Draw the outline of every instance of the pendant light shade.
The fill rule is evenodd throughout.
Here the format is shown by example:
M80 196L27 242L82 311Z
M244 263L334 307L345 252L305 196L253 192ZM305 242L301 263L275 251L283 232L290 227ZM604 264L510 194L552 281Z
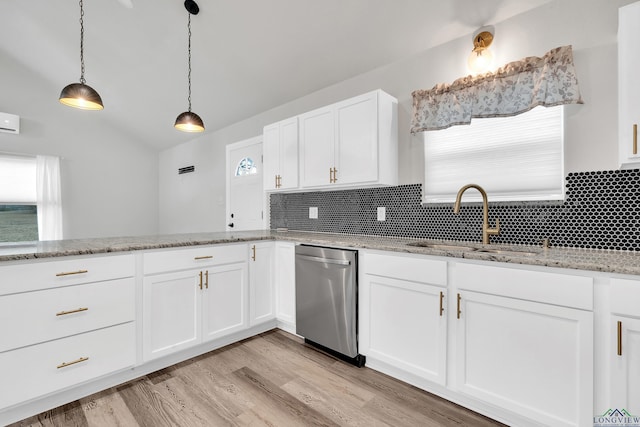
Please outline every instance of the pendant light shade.
M186 132L202 132L205 130L203 121L197 114L190 111L180 113L175 122L174 127L179 130Z
M66 86L62 91L58 100L63 104L72 107L85 110L101 110L104 108L102 100L99 94L91 87L86 84L84 75L85 71L84 60L84 24L83 20L84 16L83 0L79 0L80 10L80 54L81 70L80 83L72 83Z
M191 14L195 15L199 13L199 8L196 2L192 0L187 0L183 3L188 13L188 111L181 113L176 119L174 126L178 130L186 132L203 132L205 129L203 121L200 116L191 111Z
M104 108L100 95L91 87L85 84L79 83L71 83L63 89L60 95L59 100L62 104L76 108L87 110L101 110Z

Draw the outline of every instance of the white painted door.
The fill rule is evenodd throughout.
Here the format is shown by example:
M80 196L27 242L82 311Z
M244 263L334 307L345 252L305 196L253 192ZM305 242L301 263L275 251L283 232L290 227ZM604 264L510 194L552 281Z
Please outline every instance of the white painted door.
M264 229L266 224L264 212L265 200L263 189L262 137L256 137L247 140L231 144L226 147L227 167L227 218L226 231Z
M535 420L547 426L589 426L593 416L593 312L516 299L465 291L459 293L458 312L456 323L456 366L455 387L458 391Z
M610 404L612 409L624 410L635 416L640 416L640 319L620 316L612 316L612 335L615 341L610 347L612 364L611 369L611 400Z
M264 242L260 243L251 244L249 248L250 252L249 256L250 296L250 326L252 326L275 318L274 299L274 242Z
M334 112L333 105L325 108L319 109L299 116L300 136L300 183L301 187L318 187L333 185L334 149L335 134L334 127Z

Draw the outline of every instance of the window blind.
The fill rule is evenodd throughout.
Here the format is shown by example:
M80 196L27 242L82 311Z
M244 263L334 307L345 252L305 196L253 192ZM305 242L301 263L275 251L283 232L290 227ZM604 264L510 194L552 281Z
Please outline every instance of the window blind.
M35 204L37 200L36 191L36 157L29 157L5 155L0 155L0 204Z
M470 125L452 127L444 130L424 132L425 144L425 175L424 202L429 203L453 202L459 189L466 184L473 183L480 185L487 191L490 201L515 201L560 200L564 199L563 106L538 107L516 116L503 118L474 118ZM467 192L463 201L481 201L480 194L476 192Z

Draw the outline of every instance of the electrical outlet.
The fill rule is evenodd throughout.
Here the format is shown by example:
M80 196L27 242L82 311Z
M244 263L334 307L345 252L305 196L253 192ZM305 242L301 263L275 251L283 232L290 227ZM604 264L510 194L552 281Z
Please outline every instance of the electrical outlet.
M378 207L377 210L377 220L380 221L386 221L386 208L384 207Z
M309 219L317 219L318 217L318 207L309 207Z

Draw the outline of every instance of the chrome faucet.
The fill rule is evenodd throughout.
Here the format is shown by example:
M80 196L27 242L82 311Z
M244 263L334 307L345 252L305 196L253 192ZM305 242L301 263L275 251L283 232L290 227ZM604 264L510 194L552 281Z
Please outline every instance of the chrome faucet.
M483 200L483 215L482 238L482 244L490 244L490 235L498 235L500 231L499 219L496 219L496 228L489 228L488 215L488 200L487 195L484 189L478 185L474 184L469 184L462 187L457 194L454 206L454 213L458 214L460 210L461 197L466 190L470 188L475 188L480 192Z

